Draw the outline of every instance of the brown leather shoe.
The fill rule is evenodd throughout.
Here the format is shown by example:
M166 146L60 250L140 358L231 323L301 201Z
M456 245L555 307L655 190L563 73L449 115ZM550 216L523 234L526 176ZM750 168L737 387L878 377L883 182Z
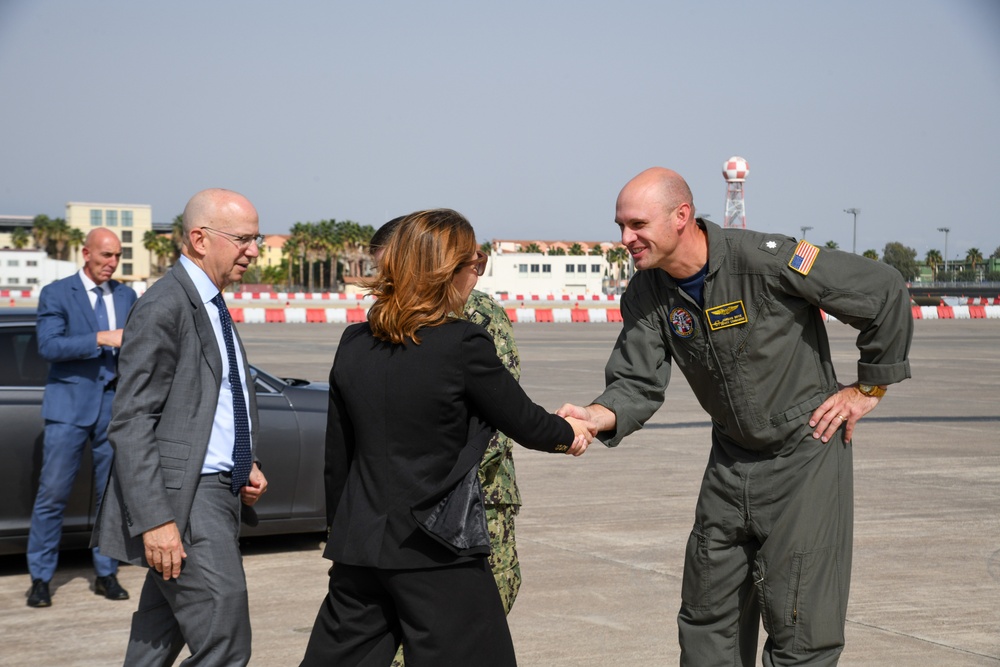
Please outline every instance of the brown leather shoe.
M125 600L129 599L129 594L118 582L116 575L112 574L104 577L97 577L95 581L94 590L95 594L102 595L110 600Z

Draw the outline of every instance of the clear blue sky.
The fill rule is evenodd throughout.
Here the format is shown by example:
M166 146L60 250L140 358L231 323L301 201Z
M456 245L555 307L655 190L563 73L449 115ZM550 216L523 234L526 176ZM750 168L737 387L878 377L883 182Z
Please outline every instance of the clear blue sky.
M171 221L194 191L215 185L239 190L258 206L264 233L285 232L294 221L349 219L375 226L403 212L435 206L454 207L470 217L479 238L615 240L614 201L621 186L640 170L657 164L674 168L689 180L698 210L722 221L725 194L721 165L731 154L744 156L752 169L745 188L748 226L800 236L800 226L810 225L809 240L852 246L852 217L842 209L859 207L857 251L901 241L923 254L945 246L940 226L949 226L948 253L953 259L975 245L987 256L1000 244L997 179L1000 156L1000 3L995 0L695 1L325 2L70 0L0 0L0 214L63 216L67 200L152 204L155 221Z

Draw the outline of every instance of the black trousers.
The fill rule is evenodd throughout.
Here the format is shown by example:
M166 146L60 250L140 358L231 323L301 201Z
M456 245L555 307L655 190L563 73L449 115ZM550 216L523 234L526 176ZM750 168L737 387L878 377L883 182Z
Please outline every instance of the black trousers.
M480 667L514 667L516 663L513 646L501 600L486 557L470 562L437 568L409 570L391 570L336 564L332 570L328 594L321 606L301 666L306 667L388 667L398 646L402 642L407 667L475 666Z

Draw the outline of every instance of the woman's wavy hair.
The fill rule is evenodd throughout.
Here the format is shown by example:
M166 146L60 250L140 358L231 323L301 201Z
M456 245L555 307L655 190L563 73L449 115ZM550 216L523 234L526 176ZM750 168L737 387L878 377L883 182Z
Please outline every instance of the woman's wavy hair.
M402 218L385 247L375 278L364 285L377 300L368 312L368 321L375 338L394 343L405 343L407 338L419 345L417 330L423 327L437 326L458 316L464 307L463 297L453 284L454 274L470 257L476 246L474 230L465 217L452 209L435 209L414 212Z

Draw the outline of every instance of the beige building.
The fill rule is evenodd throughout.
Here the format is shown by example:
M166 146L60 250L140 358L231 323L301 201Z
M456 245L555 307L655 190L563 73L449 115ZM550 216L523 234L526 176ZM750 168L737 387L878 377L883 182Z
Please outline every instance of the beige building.
M291 235L271 234L265 235L263 246L260 247L260 254L257 260L257 264L262 268L280 266L282 261L285 257L283 249L284 245Z
M143 247L143 236L152 229L152 214L150 205L139 204L92 203L84 202L69 202L66 206L66 222L71 227L81 229L84 234L97 227L106 227L116 233L122 242L122 258L114 278L126 282L145 281L150 277L152 260L151 253ZM82 265L82 255L77 262Z

